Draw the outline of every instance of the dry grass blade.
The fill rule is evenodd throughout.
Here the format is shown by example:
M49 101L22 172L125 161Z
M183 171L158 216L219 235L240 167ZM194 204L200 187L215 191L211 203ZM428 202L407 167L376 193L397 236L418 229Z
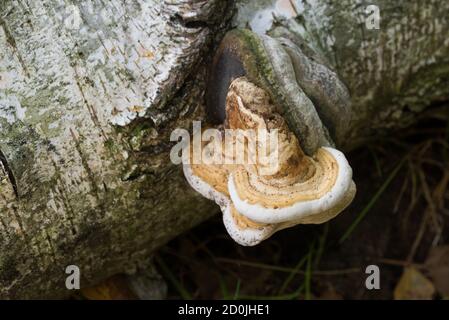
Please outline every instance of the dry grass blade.
M234 264L256 268L264 269L274 271L289 273L293 272L297 274L304 275L307 273L301 270L294 270L294 268L285 267L254 262L218 257L220 258L215 259L220 262ZM333 276L351 273L356 273L361 271L361 268L357 267L352 268L348 268L336 270L314 270L313 274L320 276Z

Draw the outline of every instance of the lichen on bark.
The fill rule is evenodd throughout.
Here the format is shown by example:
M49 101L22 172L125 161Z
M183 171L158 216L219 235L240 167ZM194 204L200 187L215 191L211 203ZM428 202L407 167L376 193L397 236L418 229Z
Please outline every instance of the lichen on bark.
M1 2L0 42L0 149L3 153L0 198L0 298L57 297L71 293L65 288L65 266L74 264L80 267L83 287L127 268L127 265L148 257L149 253L172 237L198 223L214 212L212 206L187 188L180 170L169 161L169 133L175 127L188 127L192 118L202 119L201 99L203 92L207 54L225 28L233 7L221 1L197 2L197 6L184 1L65 1L61 0L33 1L10 0Z

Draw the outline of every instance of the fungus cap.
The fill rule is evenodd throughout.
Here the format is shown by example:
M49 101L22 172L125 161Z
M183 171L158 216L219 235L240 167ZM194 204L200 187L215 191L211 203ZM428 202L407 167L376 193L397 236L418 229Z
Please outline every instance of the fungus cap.
M342 152L329 147L319 147L311 158L303 152L295 135L277 112L276 106L272 105L270 97L267 92L248 81L244 76L232 81L227 95L225 128L234 130L263 129L277 134L277 143L273 145L264 137L257 136L254 150L245 142L242 152L248 157L253 154L260 155L263 149L267 149L269 154L276 153L277 166L263 174L261 169L266 167L266 163L258 159L253 163L209 164L203 162L193 165L194 151L189 148L190 162L183 165L184 173L190 185L205 197L216 202L220 207L223 214L223 221L227 231L237 243L247 246L256 245L277 231L303 223L323 223L333 218L348 206L355 194L355 185L352 179L352 170ZM224 142L222 142L221 154L222 159L235 160L236 153L229 154ZM231 145L241 141L238 137L233 135ZM203 147L208 147L206 142Z

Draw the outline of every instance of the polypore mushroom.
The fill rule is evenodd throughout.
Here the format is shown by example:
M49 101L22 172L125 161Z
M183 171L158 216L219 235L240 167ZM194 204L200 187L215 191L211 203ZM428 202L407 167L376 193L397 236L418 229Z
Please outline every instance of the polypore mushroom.
M310 49L299 37L276 27L269 36L260 36L248 30L234 30L228 33L221 43L214 58L206 92L206 113L210 123L220 125L222 138L226 135L226 129L243 130L265 130L269 132L268 136L257 137L256 148L250 144L247 137L232 136L231 141L223 143L217 152L225 159L233 161L224 164L207 162L186 164L183 169L191 186L206 197L218 203L222 209L224 225L233 239L242 245L254 245L267 238L277 231L301 223L322 223L334 217L350 203L355 193L355 186L352 180L352 172L343 154L334 148L333 139L340 144L344 139L350 112L349 95L345 86L320 56ZM227 151L228 145L239 145L243 140L243 148L237 153ZM256 162L240 163L237 158L243 155L247 160L256 158ZM278 144L273 145L270 140L273 132L278 133ZM213 143L207 143L202 146L214 150ZM258 156L268 150L268 157L262 159ZM276 167L269 161L276 155ZM189 154L198 156L195 150Z
M322 223L334 217L352 201L355 193L355 186L352 180L352 171L344 155L337 150L329 147L319 147L311 158L303 152L294 133L290 131L285 121L277 112L278 108L272 104L270 95L243 76L232 81L227 94L225 106L225 129L240 130L265 130L269 135L255 136L256 142L253 149L247 135L243 137L243 163L234 161L239 155L234 152L236 148L226 148L230 145L236 145L242 141L242 136L233 135L231 141L221 141L222 148L212 148L213 152L221 152L221 159L234 160L225 164L206 161L193 163L196 150L190 147L190 163L184 163L184 173L190 185L204 196L220 205L223 215L223 221L228 232L235 241L243 245L254 245L269 237L276 231L302 223ZM275 132L277 139L273 144L270 137ZM212 142L203 144L203 148L207 148ZM227 131L222 131L222 138ZM267 157L259 157L263 153ZM272 163L273 155L276 161Z

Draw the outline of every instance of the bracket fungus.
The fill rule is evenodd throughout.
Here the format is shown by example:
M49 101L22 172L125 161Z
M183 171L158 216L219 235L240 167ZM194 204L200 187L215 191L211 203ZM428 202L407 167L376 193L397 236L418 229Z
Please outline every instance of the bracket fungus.
M248 246L257 244L279 230L303 223L322 223L334 217L352 201L355 193L355 186L352 180L352 171L344 155L338 150L328 147L320 147L311 158L303 152L297 139L284 120L276 111L276 107L271 102L268 93L252 83L244 76L232 81L226 98L226 119L221 132L221 147L208 148L212 144L217 145L216 141L205 142L200 150L202 158L200 163L194 163L195 148L189 148L190 162L184 164L184 173L191 186L205 197L214 201L221 207L225 227L232 238L239 244ZM230 128L232 133L253 130L266 130L267 134L245 135L231 134L232 139L224 139ZM221 163L212 163L204 159L205 155L215 157L215 152L220 152ZM237 151L236 144L242 142L241 155ZM256 138L254 143L250 142L251 137ZM245 161L236 161L239 156ZM277 139L270 139L273 133ZM204 148L211 152L203 152Z
M188 148L189 161L183 165L185 177L191 186L205 197L216 202L221 208L224 224L229 234L237 243L247 246L256 245L277 231L299 224L312 224L323 223L333 218L347 207L354 197L356 189L352 177L352 170L343 154L334 148L334 141L341 141L344 137L344 124L349 121L350 110L349 95L346 88L331 69L320 60L310 55L313 51L300 46L297 38L281 30L274 37L257 35L247 30L233 30L225 36L215 56L206 93L206 110L209 122L217 126L218 130L213 140L201 141L201 148Z

